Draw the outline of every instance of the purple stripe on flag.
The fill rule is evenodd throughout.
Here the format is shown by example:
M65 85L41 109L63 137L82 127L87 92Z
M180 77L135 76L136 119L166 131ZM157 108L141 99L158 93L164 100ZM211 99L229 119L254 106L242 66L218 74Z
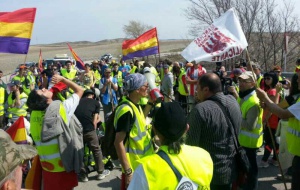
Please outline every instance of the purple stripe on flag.
M122 60L133 59L131 58L138 57L142 57L155 54L158 54L158 46L154 46L156 47L147 48L149 49L142 50L127 54L127 55L122 57Z
M84 65L83 66L81 62L77 61L76 62L76 67L81 70L85 70L85 66Z
M27 54L28 52L29 45L30 43L30 39L26 38L10 37L8 37L0 36L0 52L5 53L10 53L23 54Z

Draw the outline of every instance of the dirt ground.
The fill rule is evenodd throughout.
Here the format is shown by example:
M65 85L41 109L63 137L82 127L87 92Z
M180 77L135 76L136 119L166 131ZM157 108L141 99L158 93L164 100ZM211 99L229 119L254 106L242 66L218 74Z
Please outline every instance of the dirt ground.
M30 46L28 56L21 54L0 54L0 70L2 70L5 75L11 74L17 66L18 64L26 62L38 62L40 49L42 50L42 55L43 59L49 59L53 58L57 54L67 54L71 57L71 54L66 43L55 43L57 44L39 45L34 45ZM103 42L71 42L70 44L79 57L84 61L89 60L99 59L100 56L106 53L111 53L114 57L119 58L122 53L122 43L117 40L107 40ZM170 40L166 41L160 41L160 53L179 52L181 51L191 42L186 40ZM177 59L183 59L180 55Z

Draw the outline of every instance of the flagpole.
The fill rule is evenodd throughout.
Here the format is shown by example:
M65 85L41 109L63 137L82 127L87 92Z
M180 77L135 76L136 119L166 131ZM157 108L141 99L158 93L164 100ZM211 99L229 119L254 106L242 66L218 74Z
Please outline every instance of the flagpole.
M248 48L247 47L245 48L247 57L248 63L249 64L254 78L256 78L256 76L253 69L250 59L249 52L248 53Z
M284 61L284 72L286 72L286 64L287 54L285 50Z
M25 56L24 63L23 61L24 65L26 63L28 52Z

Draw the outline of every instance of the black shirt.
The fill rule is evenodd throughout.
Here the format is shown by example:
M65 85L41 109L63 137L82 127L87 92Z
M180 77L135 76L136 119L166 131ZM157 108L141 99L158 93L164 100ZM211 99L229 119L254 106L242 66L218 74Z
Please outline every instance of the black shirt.
M81 122L83 129L84 134L86 132L92 131L94 130L94 126L93 122L94 114L99 114L100 110L100 106L99 102L93 99L89 98L82 98L79 103L79 104L76 109L75 114L78 119Z
M129 111L125 113L118 119L116 128L116 132L122 132L120 131L124 132L129 133L132 127L133 126L129 125L135 121L131 121L134 119L131 113L131 111L130 113ZM128 97L127 100L128 100L135 105L138 109L139 111L139 105L134 104ZM133 114L135 114L134 112L133 110Z

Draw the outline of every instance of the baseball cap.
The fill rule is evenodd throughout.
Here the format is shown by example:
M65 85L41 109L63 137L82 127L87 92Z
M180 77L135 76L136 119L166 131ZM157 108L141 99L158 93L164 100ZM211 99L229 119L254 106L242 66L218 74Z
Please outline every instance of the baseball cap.
M20 86L21 85L20 81L16 80L12 81L6 85L11 86L16 86L16 85Z
M169 65L168 64L164 64L163 67L165 69L169 68Z
M25 69L28 68L24 65L22 65L18 68L21 69Z
M0 181L1 181L13 171L22 161L30 159L37 155L37 151L33 146L29 145L18 145L14 142L13 142L11 138L4 130L0 129L0 166L1 164L0 171Z
M168 103L163 102L160 107L155 114L153 121L154 128L165 137L171 140L177 141L176 140L180 139L185 132L186 131L187 123L184 110L182 108L177 102L166 102Z
M238 77L245 80L248 82L255 82L256 80L256 76L253 76L253 73L249 71L247 71L243 73Z

